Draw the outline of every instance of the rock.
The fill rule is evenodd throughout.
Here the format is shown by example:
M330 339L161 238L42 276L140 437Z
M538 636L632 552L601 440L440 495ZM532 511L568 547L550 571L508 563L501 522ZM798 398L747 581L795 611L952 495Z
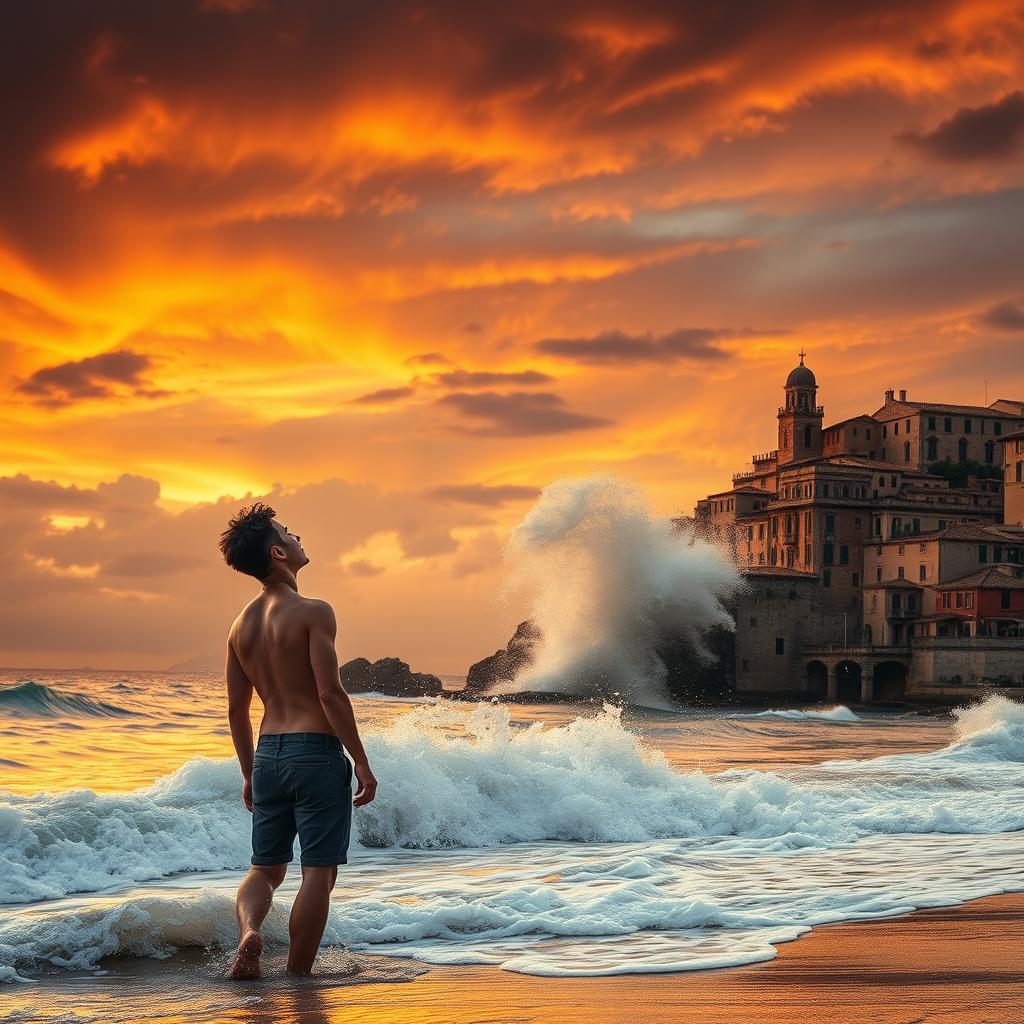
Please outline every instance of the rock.
M469 669L465 688L452 695L472 699L477 698L499 683L512 681L518 673L533 662L537 645L542 637L540 631L529 619L518 625L515 632L506 647L472 665Z
M443 687L441 680L432 674L413 672L407 663L396 657L382 658L373 663L364 658L356 658L342 665L339 670L340 681L348 693L377 692L398 697L438 696L442 693Z

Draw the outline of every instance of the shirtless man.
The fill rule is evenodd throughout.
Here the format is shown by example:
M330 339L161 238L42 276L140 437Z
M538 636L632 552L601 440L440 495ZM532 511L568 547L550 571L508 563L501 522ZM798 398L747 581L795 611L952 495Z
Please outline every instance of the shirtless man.
M324 931L338 864L346 863L353 807L373 801L377 785L359 736L350 699L340 683L335 643L337 620L329 603L299 596L295 574L309 562L298 537L274 519L274 510L259 502L235 515L220 538L220 549L228 565L259 580L262 589L234 620L228 635L226 670L229 724L243 779L242 800L252 815L252 867L238 889L237 906L240 942L230 978L260 978L261 926L271 906L274 891L284 880L297 833L300 841L302 880L289 920L288 973L309 974ZM255 751L249 712L254 689L265 707ZM352 772L360 784L353 801L351 791Z

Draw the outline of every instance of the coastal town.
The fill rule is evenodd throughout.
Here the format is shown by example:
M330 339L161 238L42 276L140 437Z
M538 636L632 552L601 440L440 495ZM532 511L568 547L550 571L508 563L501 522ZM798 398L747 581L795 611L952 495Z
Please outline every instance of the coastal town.
M816 378L801 351L799 364L788 375L778 413L777 448L752 456L751 465L732 475L732 486L698 501L694 515L697 534L730 550L747 584L736 606L734 689L741 695L783 694L857 704L908 699L956 700L990 687L1008 695L1024 695L1024 400L999 399L986 406L922 400L888 389L876 411L827 425Z

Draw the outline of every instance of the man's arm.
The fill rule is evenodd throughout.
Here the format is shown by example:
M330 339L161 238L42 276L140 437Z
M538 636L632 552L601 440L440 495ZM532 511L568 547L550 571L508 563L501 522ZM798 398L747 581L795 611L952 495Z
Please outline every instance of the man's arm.
M374 799L377 782L369 768L367 757L359 735L350 698L341 685L335 643L337 628L335 615L330 605L322 601L311 602L309 629L309 655L320 701L330 726L353 758L355 775L360 784L353 802L357 806L368 803Z
M229 725L233 743L243 777L243 800L247 809L252 812L251 781L254 753L253 733L250 716L253 688L239 661L229 638L227 644L226 673Z

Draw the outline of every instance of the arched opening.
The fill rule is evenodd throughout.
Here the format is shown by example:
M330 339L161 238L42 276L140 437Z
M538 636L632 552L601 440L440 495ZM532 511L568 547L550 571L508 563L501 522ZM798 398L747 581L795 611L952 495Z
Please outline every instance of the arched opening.
M815 660L808 663L806 667L806 680L805 689L808 696L814 699L824 700L827 696L828 673L826 665L820 661Z
M835 671L836 677L836 689L838 702L842 704L857 703L861 702L861 666L856 662L845 660L838 664Z
M887 661L875 665L873 673L873 696L876 701L901 700L905 694L907 669L901 662Z
M812 430L811 425L808 424L804 426L804 447L807 448L811 447L812 439Z

